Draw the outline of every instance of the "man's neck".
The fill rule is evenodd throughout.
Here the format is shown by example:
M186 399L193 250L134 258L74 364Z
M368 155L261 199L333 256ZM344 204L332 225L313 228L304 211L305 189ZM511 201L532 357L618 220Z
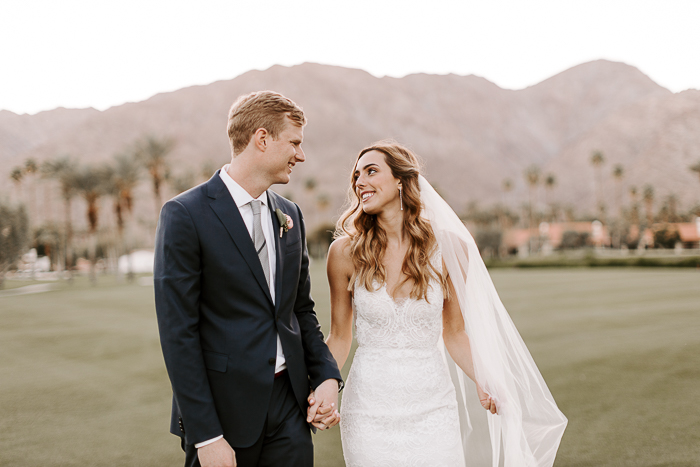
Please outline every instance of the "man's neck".
M267 180L263 179L257 171L253 170L244 163L236 163L236 159L233 160L228 167L227 174L252 197L256 199L271 186Z

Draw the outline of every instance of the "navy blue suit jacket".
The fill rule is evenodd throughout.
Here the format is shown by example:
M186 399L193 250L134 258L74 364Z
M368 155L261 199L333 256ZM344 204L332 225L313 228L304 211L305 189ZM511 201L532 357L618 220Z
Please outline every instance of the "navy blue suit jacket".
M168 201L162 208L156 236L154 280L156 309L162 349L173 392L172 433L184 437L186 444L199 443L223 434L231 445L241 447L251 446L262 432L274 380L277 332L280 336L291 384L300 410L306 413L308 391L328 379L342 379L336 363L324 342L310 293L309 263L302 215L297 205L271 191L267 192L275 232L276 260L275 301L274 305L252 240L235 202L217 172L210 180ZM293 228L279 237L279 223L274 211L279 208L293 219Z

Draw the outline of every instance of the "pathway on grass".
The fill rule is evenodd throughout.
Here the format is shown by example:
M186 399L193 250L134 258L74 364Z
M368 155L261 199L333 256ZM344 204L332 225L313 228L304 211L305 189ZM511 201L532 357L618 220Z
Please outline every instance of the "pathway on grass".
M41 284L36 284L5 290L0 291L0 297L15 296L20 295L33 294L47 292L54 290L58 288L58 284L52 283L43 283Z

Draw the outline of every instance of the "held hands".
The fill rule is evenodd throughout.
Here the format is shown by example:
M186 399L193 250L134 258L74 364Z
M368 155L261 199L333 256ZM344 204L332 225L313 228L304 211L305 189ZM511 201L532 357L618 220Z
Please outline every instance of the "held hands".
M477 382L476 386L479 399L482 407L493 414L498 414L498 411L496 401L489 394L484 391Z
M309 406L307 413L307 423L311 423L316 428L322 430L335 426L340 420L340 415L337 409L338 389L338 382L334 379L330 379L325 381L315 389L317 390L311 392L308 398Z
M197 449L197 456L202 467L236 467L237 464L234 451L225 439L222 438L212 443Z

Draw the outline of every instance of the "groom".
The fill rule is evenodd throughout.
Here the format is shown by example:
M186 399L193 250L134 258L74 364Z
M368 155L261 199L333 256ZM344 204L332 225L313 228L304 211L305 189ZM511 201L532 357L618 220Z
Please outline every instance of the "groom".
M171 432L181 437L187 466L313 466L313 449L307 415L309 390L314 390L315 402L308 420L321 429L338 423L337 394L342 379L335 362L323 339L310 294L309 263L302 215L297 205L267 189L274 183L288 184L294 165L306 159L301 147L306 119L301 109L291 100L268 90L239 97L229 112L228 129L233 159L208 181L166 202L161 212L156 237L154 282L156 307L162 349L173 392ZM328 414L323 424L312 416L319 407Z

